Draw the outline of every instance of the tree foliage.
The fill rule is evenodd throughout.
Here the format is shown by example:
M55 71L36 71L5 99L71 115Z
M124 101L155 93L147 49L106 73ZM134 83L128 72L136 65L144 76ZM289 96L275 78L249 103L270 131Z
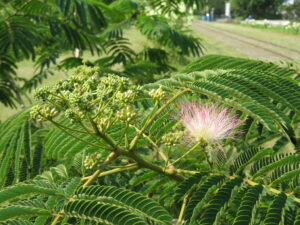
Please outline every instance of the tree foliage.
M254 18L257 19L273 19L280 18L281 16L280 12L280 8L285 1L283 0L253 0L249 1L245 0L232 0L232 8L234 16L246 18L250 15Z
M187 66L181 73L141 87L133 83L130 79L109 74L96 67L80 66L69 79L59 82L55 86L37 90L36 95L43 100L42 104L31 109L31 116L25 111L11 118L0 125L1 144L0 151L1 162L0 219L1 224L171 224L175 221L179 224L220 224L225 225L236 224L282 224L293 225L299 223L299 139L299 98L298 71L271 63L239 58L211 55L203 57ZM244 132L237 133L235 139L229 139L219 143L200 142L193 145L191 139L185 140L186 132L178 117L180 102L200 102L217 104L229 108L243 123L241 128Z
M146 83L154 80L153 74L161 74L176 69L171 66L171 61L175 61L191 55L198 56L202 54L202 46L199 38L192 37L185 25L186 12L181 10L179 6L183 5L190 8L195 4L199 6L199 1L148 1L114 0L116 1L72 0L45 1L41 0L15 0L7 2L2 0L0 4L0 51L1 55L0 64L0 83L1 87L0 99L5 105L13 107L16 102L23 104L21 93L30 91L46 78L53 74L53 70L57 67L68 70L81 64L98 65L105 71L111 71L121 76L134 77L137 83ZM144 35L151 42L151 46L146 46L137 51L133 49L131 41L127 38L125 32L129 29L136 29ZM17 63L26 59L35 61L35 72L30 79L21 79L16 75ZM84 57L84 53L89 53L98 59L90 60ZM61 60L61 56L69 55L73 53L72 57ZM148 49L152 49L151 54L144 54ZM180 17L174 17L180 12ZM167 4L173 5L170 9ZM147 65L148 70L144 69ZM142 75L138 75L142 71Z
M294 4L290 4L288 5L282 6L282 9L285 10L284 17L291 20L300 20L300 1L295 0L293 3Z

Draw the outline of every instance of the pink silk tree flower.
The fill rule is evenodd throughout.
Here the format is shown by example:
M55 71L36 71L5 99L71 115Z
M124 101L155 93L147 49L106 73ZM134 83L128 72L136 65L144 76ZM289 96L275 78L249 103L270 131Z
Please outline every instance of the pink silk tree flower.
M233 138L235 133L235 128L241 125L241 121L234 116L236 115L230 114L230 110L226 108L222 108L212 104L194 103L185 103L180 105L181 109L181 119L183 124L189 131L191 136L195 138L198 141L204 140L210 143L215 142L219 142L224 139Z

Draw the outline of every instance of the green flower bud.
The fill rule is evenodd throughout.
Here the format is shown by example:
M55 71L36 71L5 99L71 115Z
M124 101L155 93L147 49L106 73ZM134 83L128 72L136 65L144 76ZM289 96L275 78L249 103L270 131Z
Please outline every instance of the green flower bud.
M50 87L42 87L44 88L39 88L35 90L33 94L34 96L34 98L39 99L45 100L51 93L51 91Z
M81 121L83 118L84 120L84 115L81 111L72 109L67 109L64 114L65 114L66 117L70 119L72 123L75 123Z
M97 118L95 122L96 123L98 128L101 130L105 129L107 126L109 122L109 119L105 117L106 118Z
M149 93L149 94L154 100L161 101L166 97L166 94L161 87L157 89L152 89Z
M86 169L92 169L96 166L99 166L101 161L102 155L101 153L95 153L91 154L85 157L84 161L84 165Z
M58 113L59 112L55 109L50 107L51 106L45 105L40 105L33 107L30 113L31 114L31 118L40 121L45 121L53 119Z
M177 132L168 133L163 136L161 140L163 144L170 147L178 145L182 140L182 136L183 137L186 135L184 131L175 131Z
M116 95L115 100L120 103L123 104L127 104L134 101L136 94L131 90L129 90L125 92L121 92L119 91Z
M119 120L129 122L134 119L137 115L136 111L131 107L129 106L127 106L123 108L119 111L118 111L116 115Z

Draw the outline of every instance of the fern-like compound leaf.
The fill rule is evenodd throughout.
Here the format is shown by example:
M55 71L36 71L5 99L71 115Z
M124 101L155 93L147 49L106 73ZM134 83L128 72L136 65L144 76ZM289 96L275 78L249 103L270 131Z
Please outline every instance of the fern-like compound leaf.
M253 211L256 204L263 189L264 188L260 185L256 185L249 188L243 197L239 208L238 209L236 217L234 221L233 225L246 225L251 224L251 220L253 220L252 215L253 215Z
M282 193L276 195L273 201L268 209L267 214L265 218L264 223L266 225L277 225L281 223L282 219L282 215L285 205L287 198L286 194Z
M217 193L213 198L208 204L200 218L200 224L207 225L215 224L214 223L217 215L226 202L230 199L232 192L235 186L237 186L241 184L242 180L241 178L235 178L235 179L228 181L221 187Z
M0 222L6 221L17 218L22 217L38 216L42 216L51 215L51 211L50 211L46 209L37 208L24 206L11 206L4 208L0 208Z
M151 199L147 198L141 194L132 192L127 190L111 186L89 186L91 187L81 188L76 192L75 198L88 199L95 199L99 198L99 203L101 203L101 197L106 197L114 199L114 205L119 205L118 206L138 215L142 215L146 218L156 222L160 224L169 224L172 219L166 210L157 203Z
M115 225L147 225L146 221L141 217L132 213L125 209L112 204L100 203L98 201L88 200L76 200L66 204L64 208L64 213L62 214L71 217L82 218L106 224Z
M37 194L46 195L50 195L63 197L64 195L58 191L56 190L54 186L46 183L40 182L33 182L29 183L20 183L16 185L5 188L0 191L0 204L2 204L7 201L8 201L25 196Z

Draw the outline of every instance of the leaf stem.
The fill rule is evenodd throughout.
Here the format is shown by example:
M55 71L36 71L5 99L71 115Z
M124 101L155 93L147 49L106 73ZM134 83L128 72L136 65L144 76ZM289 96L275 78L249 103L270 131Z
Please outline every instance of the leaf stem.
M58 214L56 215L55 216L55 217L51 224L52 225L56 225L63 216ZM62 211L63 213L63 210Z
M180 212L179 217L177 221L177 225L181 225L183 220L183 218L187 204L188 200L190 197L190 193L189 193L184 196L184 197L182 206Z
M49 120L53 123L54 123L59 126L65 129L66 129L79 133L88 134L90 134L84 131L79 130L65 126L52 120L53 121Z
M206 160L211 170L212 168L213 170L213 165L211 161L210 162L209 153L206 149L204 149Z
M194 145L186 152L179 158L177 159L172 163L173 165L182 159L193 151L200 145L204 142L200 141L198 142Z
M125 167L120 168L116 168L108 171L102 172L97 176L100 177L101 177L109 175L120 172L125 171L135 170L139 168L140 167L136 164L130 164ZM87 180L92 176L87 176L89 177L84 177L80 180L84 181Z
M190 91L190 89L184 89L184 90L178 93L168 100L165 104L160 107L144 125L141 129L140 131L131 142L130 145L129 150L132 151L136 146L138 141L146 130L152 123L156 118L159 115L172 103L178 98L186 93Z
M177 181L182 182L185 178L177 173L176 170L177 169L171 168L165 169L159 166L147 161L140 156L140 155L133 151L125 151L121 154L125 155L130 158L137 162L138 165L142 168L146 168L168 176Z
M104 162L99 169L95 171L93 175L89 177L85 183L84 182L83 187L85 187L91 184L100 174L102 169L106 167L110 162L119 156L119 154L115 152L111 152L113 153L110 153Z
M127 122L125 122L125 149L129 149L129 142L128 133L129 123Z
M272 188L267 185L261 185L269 191L275 194L280 194L282 191ZM245 182L252 186L259 185L259 183L257 183L251 180L247 179L246 181L245 179ZM300 198L294 197L293 200L298 203L300 203ZM287 197L293 195L289 193L288 193L284 193Z
M58 128L60 129L67 134L78 140L94 147L101 148L99 149L103 148L103 147L96 145L85 140L80 138L75 135L74 135L62 127L61 128L60 124L52 120L48 120L52 123Z
M168 158L163 152L159 150L159 148L155 142L147 135L144 132L143 137L147 139L153 147L159 154L164 161L167 162L168 162ZM140 132L140 130L136 127L133 125L129 125L134 128L135 128L137 132Z

